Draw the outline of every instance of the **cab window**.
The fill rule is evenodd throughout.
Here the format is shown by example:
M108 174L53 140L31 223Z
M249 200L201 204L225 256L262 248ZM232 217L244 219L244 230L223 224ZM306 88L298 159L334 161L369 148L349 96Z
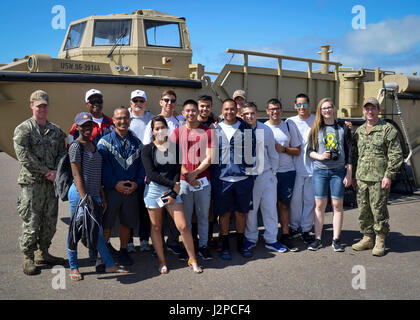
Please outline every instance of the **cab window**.
M81 22L83 23L76 24L72 26L71 27L69 32L67 38L64 49L65 50L76 48L78 48L80 45L81 40L85 29L86 23L87 22Z
M96 46L123 45L130 45L131 24L131 20L95 20L94 30L93 45Z
M160 21L144 20L144 24L146 35L146 40L147 46L154 46L171 47L182 48L181 39L179 25L178 23Z

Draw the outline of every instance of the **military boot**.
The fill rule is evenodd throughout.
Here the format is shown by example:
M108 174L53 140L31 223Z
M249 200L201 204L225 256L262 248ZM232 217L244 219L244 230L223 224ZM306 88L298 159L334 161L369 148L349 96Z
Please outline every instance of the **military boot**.
M34 263L34 258L33 254L25 254L24 252L24 257L23 266L22 264L24 274L29 275L35 275L38 273L38 269Z
M46 250L45 250L40 249L35 252L35 264L40 265L46 264L53 265L64 265L66 261L62 258L53 256L52 255L48 253L48 249Z
M377 256L383 256L385 253L385 240L386 236L384 235L376 235L376 242L374 247L372 251L372 255Z
M369 234L365 234L362 239L358 242L352 245L352 249L358 251L366 250L371 249L374 247L374 242L373 235Z

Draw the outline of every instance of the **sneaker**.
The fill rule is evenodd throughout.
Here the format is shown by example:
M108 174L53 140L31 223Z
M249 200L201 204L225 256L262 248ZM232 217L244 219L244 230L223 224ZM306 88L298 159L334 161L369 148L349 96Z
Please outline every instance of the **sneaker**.
M123 266L131 266L133 264L133 260L132 259L128 254L128 253L127 249L125 249L121 248L118 261L119 261L119 265L120 264Z
M133 243L128 243L127 248L128 253L136 252L136 251L135 247Z
M210 252L206 246L202 246L204 247L200 247L198 251L199 256L204 260L209 260L213 259L213 258Z
M113 256L111 257L115 258L119 256L119 251L118 251L112 247L114 246L111 245L111 243L107 243L107 247L109 251L109 253Z
M321 240L317 239L314 239L316 240L312 242L308 247L308 249L312 251L316 251L322 247L322 245Z
M216 240L212 238L212 240L211 238L208 242L208 246L206 246L210 249L214 249L215 251L218 247L217 241Z
M309 232L303 232L302 235L303 242L306 244L310 244L314 242L314 240L315 240L313 236L311 236Z
M288 235L282 235L279 242L280 242L280 244L287 248L289 251L293 252L297 252L299 250L293 243L292 238Z
M301 235L302 234L298 231L294 229L290 228L289 229L289 234L292 239L295 239L300 237Z
M251 249L244 246L245 247L242 247L239 251L241 255L245 258L251 258L253 255L253 253Z
M189 258L187 251L184 249L183 248L181 252L178 256L178 259L182 261L187 261Z
M105 273L105 264L102 259L102 258L98 256L96 260L95 269L97 274L98 273Z
M220 254L221 259L226 260L232 260L232 256L230 250L228 249L224 249L226 250L222 250Z
M183 252L182 251L179 245L167 245L167 250L174 254L179 255Z
M287 248L282 245L278 242L277 241L275 242L270 244L266 243L265 246L267 248L271 250L277 251L278 252L283 253L287 251Z
M140 243L140 251L142 252L146 251L150 251L152 250L151 245L150 245L148 240L141 240Z
M333 240L332 245L333 248L335 252L344 252L345 250L343 245L341 244L339 239L335 239L337 240Z
M243 246L243 247L247 249L252 249L250 248L256 247L256 243L246 240Z

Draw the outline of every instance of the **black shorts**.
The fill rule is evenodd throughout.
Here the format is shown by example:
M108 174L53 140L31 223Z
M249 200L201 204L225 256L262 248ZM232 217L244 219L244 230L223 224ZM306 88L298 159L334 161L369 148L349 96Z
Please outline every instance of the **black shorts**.
M111 229L115 223L117 216L119 216L120 224L125 226L129 228L134 228L138 225L139 209L139 194L138 190L129 195L122 194L114 189L110 190L105 189L105 194L107 205L107 209L104 215L103 220L103 229Z

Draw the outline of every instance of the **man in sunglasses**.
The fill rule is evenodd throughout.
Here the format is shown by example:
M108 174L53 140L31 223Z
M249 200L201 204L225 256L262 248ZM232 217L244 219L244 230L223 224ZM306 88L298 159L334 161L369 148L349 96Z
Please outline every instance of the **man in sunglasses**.
M94 125L92 132L91 137L92 142L96 145L101 137L109 133L114 130L113 120L102 112L103 108L103 96L100 90L95 89L91 89L86 92L85 97L85 101L88 111L92 116L93 121ZM68 138L68 146L76 139L77 139L79 134L76 128L76 124L74 123L71 128Z
M181 117L174 114L174 110L176 105L176 101L177 97L175 92L171 90L165 90L162 94L160 101L161 111L159 115L164 117L168 125L168 138L172 133L173 131L181 125L180 121L184 121ZM146 127L143 140L142 141L144 145L149 144L152 140L152 133L150 120Z
M297 132L300 141L301 151L299 156L294 156L293 159L296 171L296 175L292 198L290 204L290 237L297 238L301 236L305 244L310 244L313 240L309 233L312 227L314 219L314 209L315 203L312 182L312 162L308 156L306 151L309 132L313 124L315 117L310 111L310 101L307 95L302 93L297 95L295 99L294 107L298 114L285 120Z
M147 108L148 103L146 93L141 90L135 90L131 92L129 113L130 111L131 122L129 128L136 136L136 137L142 141L143 139L146 126L154 116ZM138 229L140 241L140 251L151 251L151 247L149 243L150 231L150 220L147 209L146 210L143 198L144 186L139 189L140 198L139 203L140 208L139 213L139 229ZM129 242L127 248L128 252L135 252L135 249L133 241L133 230L131 228Z

